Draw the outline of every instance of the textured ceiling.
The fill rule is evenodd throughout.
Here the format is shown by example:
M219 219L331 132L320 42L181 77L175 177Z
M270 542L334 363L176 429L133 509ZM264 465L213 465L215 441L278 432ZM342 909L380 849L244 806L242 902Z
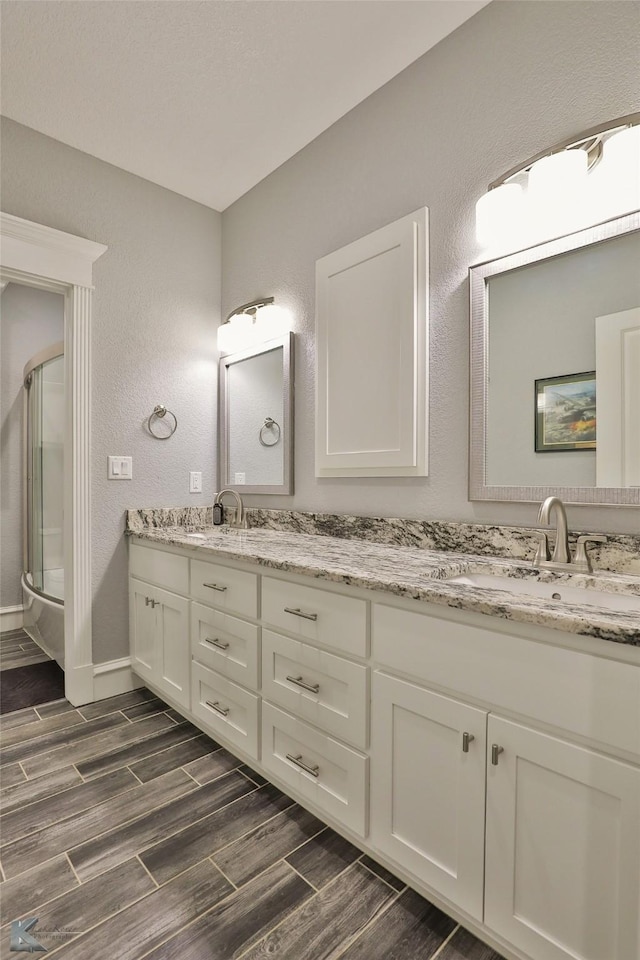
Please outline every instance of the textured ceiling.
M221 211L356 105L480 9L485 0L217 0L5 0L0 4L2 27L2 114L92 155Z

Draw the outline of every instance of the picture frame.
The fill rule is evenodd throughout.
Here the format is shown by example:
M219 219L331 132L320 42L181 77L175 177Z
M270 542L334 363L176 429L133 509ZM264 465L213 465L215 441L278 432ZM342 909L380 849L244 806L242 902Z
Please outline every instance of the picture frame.
M538 379L535 380L535 452L539 453L596 450L596 375L594 371Z

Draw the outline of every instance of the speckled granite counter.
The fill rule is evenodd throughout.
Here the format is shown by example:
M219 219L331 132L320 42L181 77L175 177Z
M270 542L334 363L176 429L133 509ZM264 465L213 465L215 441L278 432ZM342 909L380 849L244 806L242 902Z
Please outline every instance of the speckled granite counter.
M189 519L184 527L141 522L143 511L129 511L133 516L126 532L142 540L190 549L214 557L256 563L264 567L382 592L509 620L518 621L616 642L640 646L640 577L609 573L590 576L536 571L519 560L402 546L329 536L268 529L231 530L226 527L207 527L208 514ZM447 582L447 578L468 573L497 573L503 576L542 580L557 584L559 589L570 580L573 586L598 585L603 591L637 596L637 611L614 611L591 605L579 605L515 594L505 591ZM177 516L163 519L185 520Z

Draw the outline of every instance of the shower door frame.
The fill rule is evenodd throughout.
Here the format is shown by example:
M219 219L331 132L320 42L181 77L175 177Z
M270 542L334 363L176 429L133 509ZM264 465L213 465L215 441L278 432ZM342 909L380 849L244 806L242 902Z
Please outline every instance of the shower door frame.
M62 294L64 298L65 427L64 434L64 521L63 525L65 592L64 607L65 633L65 696L75 706L94 701L94 675L91 615L92 602L90 520L90 348L93 263L108 250L104 245L4 213L0 211L0 281L14 282Z

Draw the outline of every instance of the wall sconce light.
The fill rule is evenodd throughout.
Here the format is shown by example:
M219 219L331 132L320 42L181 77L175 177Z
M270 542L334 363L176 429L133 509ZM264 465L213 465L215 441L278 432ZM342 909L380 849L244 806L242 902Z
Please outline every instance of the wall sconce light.
M549 240L640 209L640 113L635 113L590 129L541 153L508 171L491 184L476 206L476 238L483 247L504 253Z
M229 354L284 335L291 329L291 319L289 311L275 305L273 297L263 297L242 305L231 312L227 318L218 328L218 348L220 353Z

